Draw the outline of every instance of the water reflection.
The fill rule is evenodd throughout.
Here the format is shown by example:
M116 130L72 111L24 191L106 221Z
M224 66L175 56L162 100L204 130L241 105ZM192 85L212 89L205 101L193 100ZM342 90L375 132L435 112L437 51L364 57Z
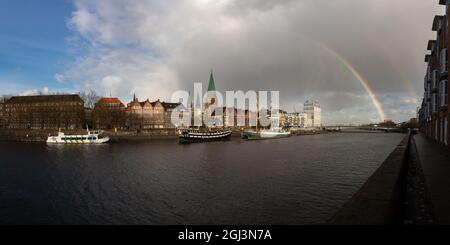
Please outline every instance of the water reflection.
M323 223L356 191L402 139L404 135L394 134L336 134L295 137L278 140L249 142L236 140L203 144L179 145L177 141L168 140L141 142L125 142L106 145L52 145L40 144L0 143L0 223L11 224L306 224Z

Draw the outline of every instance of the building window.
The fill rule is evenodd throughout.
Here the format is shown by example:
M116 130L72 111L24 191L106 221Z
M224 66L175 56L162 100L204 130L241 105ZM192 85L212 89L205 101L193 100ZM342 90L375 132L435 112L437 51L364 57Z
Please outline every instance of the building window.
M435 125L434 132L435 130L434 135L434 137L436 141L439 141L439 133L438 135L439 127L439 120L437 120L435 121Z
M448 126L449 128L448 121L448 117L447 115L444 119L444 130L443 128L444 138L443 136L444 140L444 143L447 147L449 141Z
M438 112L439 105L438 102L438 94L434 93L432 97L432 113L435 114Z
M448 104L448 80L444 80L440 82L440 86L439 90L440 96L440 103L441 107L446 107Z
M432 76L432 80L431 82L432 86L432 90L434 90L438 88L439 79L438 74L438 70L433 70Z

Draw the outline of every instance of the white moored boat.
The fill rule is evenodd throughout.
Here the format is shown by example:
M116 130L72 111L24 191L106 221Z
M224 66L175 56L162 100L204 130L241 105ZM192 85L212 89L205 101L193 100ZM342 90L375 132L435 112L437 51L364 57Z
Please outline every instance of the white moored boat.
M260 131L260 134L261 138L278 138L289 137L291 136L291 132L282 130L283 129L270 129L268 130L264 130Z
M289 131L285 131L280 129L267 129L269 130L251 131L244 131L242 135L243 138L248 140L267 139L272 139L290 137L291 133Z
M47 140L47 143L52 144L101 144L106 143L110 141L110 137L102 136L102 131L91 131L87 130L87 135L65 135L64 133L60 132L59 132L57 136L49 136Z

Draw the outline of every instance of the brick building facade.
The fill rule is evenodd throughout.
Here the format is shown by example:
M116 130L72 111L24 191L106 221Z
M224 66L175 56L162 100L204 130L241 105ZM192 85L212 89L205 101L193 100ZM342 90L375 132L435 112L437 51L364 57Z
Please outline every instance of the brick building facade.
M41 96L15 96L5 101L3 112L5 118L4 123L5 128L12 129L79 129L83 128L85 117L83 100L77 95L43 95Z
M120 129L124 128L126 119L125 110L125 105L117 98L109 97L100 99L95 105L94 109L92 111L92 123L94 128L99 129Z
M178 103L169 103L163 102L159 100L152 102L148 100L141 102L134 96L134 99L127 106L125 110L125 127L129 129L149 130L150 129L174 129L178 126L183 126L181 125L176 125L172 124L172 112L176 109L182 104ZM183 108L183 112L185 111Z

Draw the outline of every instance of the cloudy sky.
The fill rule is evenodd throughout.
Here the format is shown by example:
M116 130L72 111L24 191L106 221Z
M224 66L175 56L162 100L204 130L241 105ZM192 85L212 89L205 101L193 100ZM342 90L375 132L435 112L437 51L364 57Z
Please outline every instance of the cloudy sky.
M288 111L301 111L303 102L308 99L316 99L322 104L324 124L379 121L380 117L367 92L355 76L341 60L346 59L362 77L366 79L383 106L387 117L397 121L403 121L415 116L415 111L420 102L425 65L423 61L427 40L434 37L431 26L434 15L443 13L443 8L434 1L412 0L282 0L75 0L71 1L43 0L5 0L0 3L0 94L27 94L39 91L67 91L95 90L101 95L114 95L127 102L135 92L140 99L169 99L173 92L180 89L193 90L193 82L208 82L209 72L214 69L218 90L280 90L281 106Z

